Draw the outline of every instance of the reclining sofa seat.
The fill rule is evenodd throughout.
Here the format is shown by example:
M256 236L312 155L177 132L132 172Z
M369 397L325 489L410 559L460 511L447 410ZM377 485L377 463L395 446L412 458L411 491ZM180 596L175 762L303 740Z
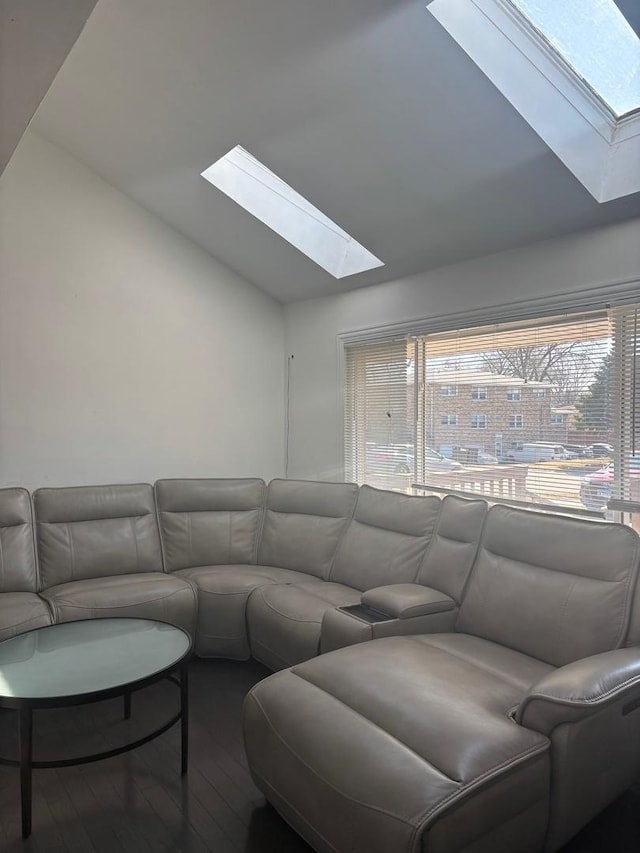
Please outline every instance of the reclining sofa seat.
M337 607L359 604L363 590L389 583L413 581L435 525L440 503L439 498L422 498L360 486L354 513L337 545L334 559L327 564L322 583L296 583L286 586L264 587L251 596L248 606L249 635L253 656L275 671L316 656L320 651L321 624L325 613ZM313 542L318 532L311 532Z
M48 605L38 595L39 581L34 547L32 509L28 491L21 488L8 488L0 490L0 640L52 623L52 618Z
M352 520L359 492L357 484L276 479L269 483L264 523L258 553L258 563L261 567L274 566L286 569L293 573L286 583L264 585L251 594L247 604L247 620L251 655L274 671L287 665L291 649L296 649L299 642L298 628L305 625L306 613L300 609L294 621L285 617L284 622L271 604L263 609L260 604L271 590L287 590L295 586L314 591L335 601L356 601L355 593L343 591L328 582L336 554Z
M537 853L554 851L636 779L640 768L640 648L626 648L632 596L638 573L638 537L631 529L495 506L490 509L454 632L379 639L334 651L269 677L250 690L244 705L244 732L249 765L256 784L284 817L318 851L352 853Z
M478 549L488 506L486 500L462 498L448 494L441 501L433 531L414 583L393 583L371 588L361 595L361 606L358 610L337 608L329 609L324 613L321 630L321 651L325 653L344 646L380 637L453 630L465 586Z
M316 584L327 574L340 536L353 511L357 487L351 484L319 483L279 479L271 482L267 490L264 480L253 478L161 480L154 484L166 569L195 583L199 601L196 652L199 656L246 659L250 656L246 614L247 603L252 593L266 585L287 584L301 580Z
M166 574L163 567L152 487L146 483L38 489L34 494L37 548L43 589L41 594L49 604L56 622L101 617L131 617L155 619L172 623L194 635L197 601L194 588L188 581Z

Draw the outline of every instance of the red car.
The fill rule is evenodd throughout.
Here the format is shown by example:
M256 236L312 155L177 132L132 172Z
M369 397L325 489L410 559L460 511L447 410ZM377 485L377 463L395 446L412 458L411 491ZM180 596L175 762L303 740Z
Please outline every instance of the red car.
M580 500L586 508L596 510L605 510L612 495L612 485L614 481L614 463L610 462L607 466L591 474L585 476L580 487ZM640 477L640 456L634 456L629 459L629 472L631 477Z

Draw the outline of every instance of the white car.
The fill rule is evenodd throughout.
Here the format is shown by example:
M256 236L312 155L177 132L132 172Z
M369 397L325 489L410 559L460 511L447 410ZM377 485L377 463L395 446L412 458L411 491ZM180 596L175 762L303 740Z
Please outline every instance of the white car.
M500 463L497 457L487 452L483 451L479 451L477 455L476 464L485 465L496 465Z
M372 472L397 474L404 473L415 473L415 452L413 444L402 444L380 445L367 441L366 450L366 468ZM425 467L429 470L439 470L444 471L459 470L463 468L460 462L448 458L429 447L424 447L424 453Z
M429 447L426 447L424 451L425 467L434 470L443 470L447 471L454 470L459 470L463 469L463 465L457 461L446 457Z

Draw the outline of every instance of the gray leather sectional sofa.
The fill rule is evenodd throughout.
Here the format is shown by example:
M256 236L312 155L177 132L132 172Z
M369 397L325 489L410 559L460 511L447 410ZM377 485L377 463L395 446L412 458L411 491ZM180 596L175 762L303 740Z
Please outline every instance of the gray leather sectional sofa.
M32 496L18 488L0 490L0 639L53 621L120 615L165 619L193 632L197 655L244 659L252 655L277 672L251 689L245 704L244 727L250 771L269 800L317 851L349 853L535 853L554 850L637 779L640 766L640 604L638 535L626 527L547 515L455 497L416 497L349 484L248 479L159 480L154 487L144 484L41 489Z

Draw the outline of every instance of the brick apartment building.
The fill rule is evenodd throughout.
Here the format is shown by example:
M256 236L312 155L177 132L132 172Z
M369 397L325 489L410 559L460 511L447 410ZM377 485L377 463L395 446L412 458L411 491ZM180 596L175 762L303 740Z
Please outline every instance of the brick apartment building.
M567 441L567 412L553 406L553 383L532 381L480 371L444 371L428 377L424 402L426 443L447 455L459 448L476 448L500 456L520 441L539 441L563 443Z

